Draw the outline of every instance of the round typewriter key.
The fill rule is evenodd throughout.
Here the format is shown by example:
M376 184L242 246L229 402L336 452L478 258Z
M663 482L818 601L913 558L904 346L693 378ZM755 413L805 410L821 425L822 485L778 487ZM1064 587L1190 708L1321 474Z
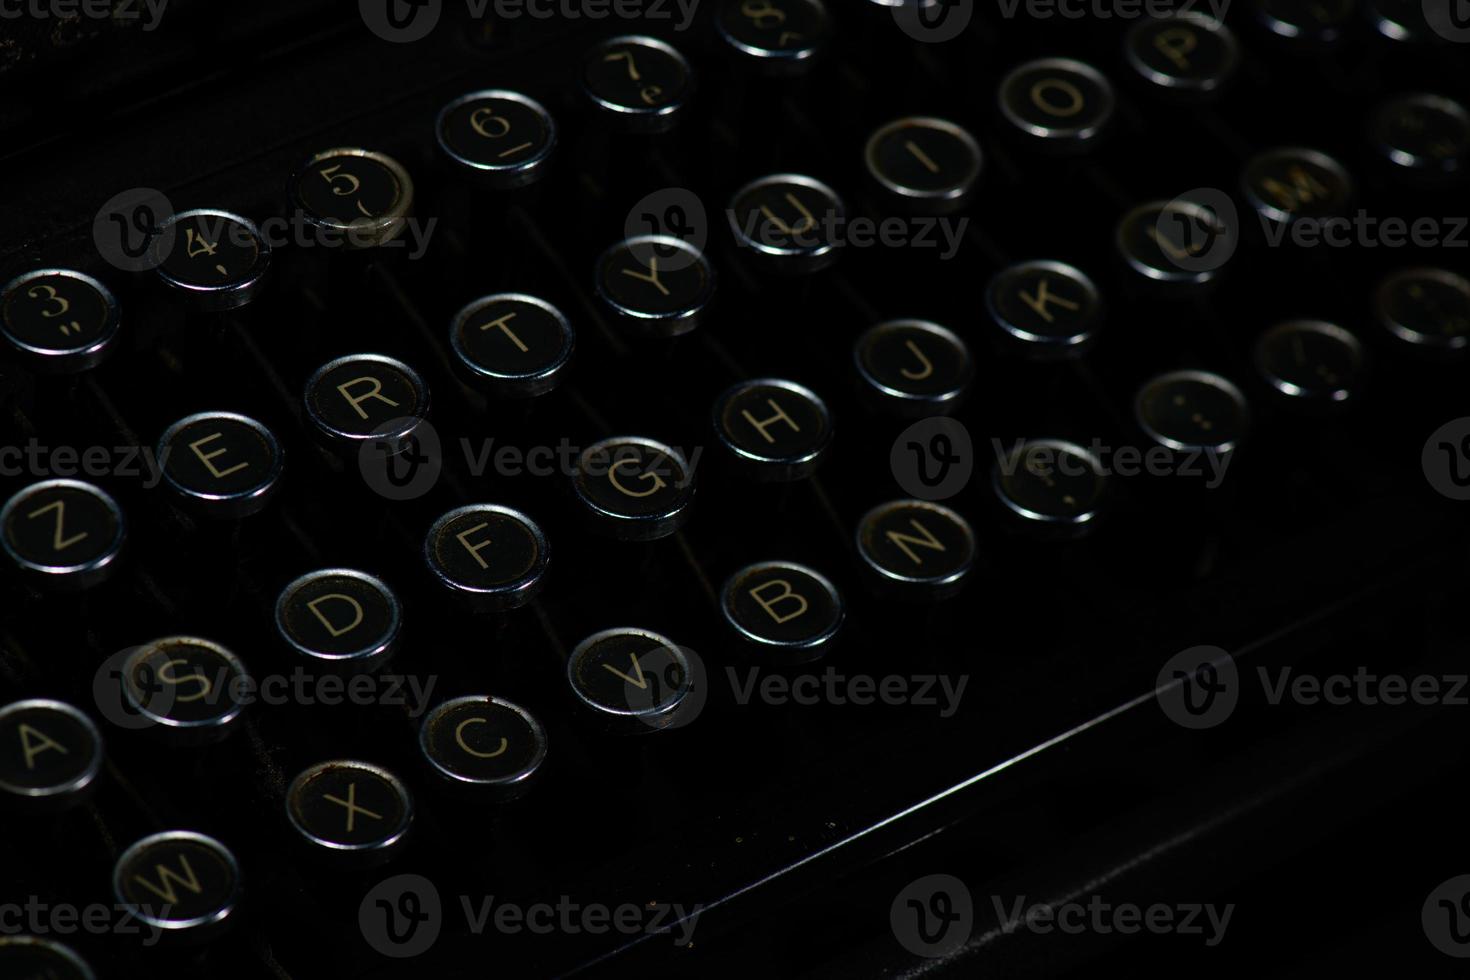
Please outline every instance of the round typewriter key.
M1298 217L1319 219L1343 214L1353 194L1353 182L1345 168L1333 158L1315 150L1300 148L1287 148L1265 152L1251 159L1244 168L1243 185L1246 197L1258 212L1271 221L1284 223Z
M975 367L968 348L955 333L937 324L915 320L897 320L880 324L867 330L857 342L854 353L857 371L871 400L888 410L905 417L924 417L953 412L967 394Z
M657 337L671 337L689 332L698 325L715 292L716 279L714 269L700 250L679 238L663 235L648 235L625 239L604 252L596 263L595 283L598 294L625 322L644 334Z
M687 521L695 495L694 473L684 456L675 449L650 439L635 437L613 437L586 448L579 457L572 488L598 530L622 540L645 541L666 537L676 532Z
M0 707L0 799L34 810L57 811L81 802L93 787L103 761L103 746L101 734L91 719L70 704L48 699L28 699Z
M411 177L402 165L388 155L359 148L333 148L315 155L293 176L289 186L291 206L300 211L305 221L331 236L331 240L357 249L381 246L396 239L404 230L413 207L414 187Z
M283 451L272 433L257 421L236 413L208 412L188 416L168 428L159 440L158 453L164 478L171 488L196 510L213 517L234 518L248 516L262 509L278 486L283 468Z
M1219 375L1201 371L1183 370L1157 376L1141 388L1135 399L1135 416L1146 434L1161 446L1178 451L1203 450L1224 454L1234 450L1248 428L1249 412L1244 396L1234 384Z
M906 209L925 214L946 214L960 209L969 202L981 172L983 157L978 143L968 131L947 120L930 117L905 117L882 126L870 138L865 149L865 162L869 176L894 200Z
M8 557L34 585L63 590L87 588L103 580L114 568L126 535L126 523L122 511L111 495L88 483L64 478L35 483L12 496L0 510L0 543Z
M646 732L668 727L679 720L679 709L693 688L693 677L688 658L678 646L655 632L634 628L615 628L596 633L579 643L568 661L567 674L573 693L603 726L623 734Z
M744 473L760 481L789 481L803 479L811 475L821 462L833 439L832 419L825 403L811 390L792 382L774 379L759 379L741 383L727 390L717 399L714 410L714 424L716 433Z
M167 286L179 291L194 310L216 312L240 308L251 302L260 291L271 263L271 248L254 223L238 215L219 210L199 209L180 213L169 218L162 226L154 247L167 250L157 258L156 273Z
M316 665L342 668L354 672L369 672L380 668L394 653L401 629L401 606L395 593L377 577L353 569L335 568L310 572L289 583L281 592L275 606L276 629L289 647Z
M1357 390L1364 370L1364 354L1360 342L1347 331L1333 324L1321 321L1297 320L1278 324L1260 337L1255 349L1255 362L1263 377L1276 391L1289 398L1306 402L1341 403L1348 401Z
M1470 115L1460 103L1438 95L1417 94L1396 98L1383 105L1373 116L1371 132L1378 149L1393 165L1410 174L1444 178L1462 174L1470 157Z
M693 70L682 54L669 44L651 37L627 35L604 40L592 48L584 62L584 92L605 116L627 131L643 133L663 133L673 128L689 103L694 85Z
M1458 353L1470 346L1470 281L1461 275L1437 268L1413 268L1394 273L1382 282L1377 291L1376 304L1378 319L1395 336L1418 349L1440 353Z
M1257 0L1256 12L1258 20L1273 34L1288 41L1308 46L1331 45L1342 39L1353 19L1354 0Z
M1121 256L1129 267L1146 279L1164 286L1187 287L1201 286L1217 279L1233 253L1238 230L1230 225L1214 210L1199 203L1178 198L1170 201L1155 201L1133 208L1121 220L1116 231L1116 242Z
M425 559L432 574L447 588L483 609L502 610L518 608L531 601L543 586L551 557L548 541L536 523L519 511L493 504L477 504L458 508L440 517L427 532L424 547Z
M240 897L242 880L238 863L231 851L216 839L185 829L152 834L135 842L124 851L114 866L112 882L115 899L134 917L146 925L180 937L187 935L203 938L231 919Z
M834 190L814 178L793 174L778 174L756 180L735 192L730 205L730 219L738 247L750 250L779 272L796 275L813 273L831 265L838 257L838 244L832 235L844 222L845 205Z
M1001 271L988 285L986 297L988 312L1010 341L1019 345L1029 356L1039 359L1077 356L1093 341L1101 324L1103 308L1101 297L1092 280L1077 268L1059 261L1037 260L1012 265Z
M475 382L489 393L503 397L535 397L556 388L570 362L575 346L575 334L567 318L558 308L543 300L527 294L509 293L484 297L466 306L454 317L450 335L451 349Z
M319 855L356 867L372 866L388 861L402 845L411 827L415 810L409 792L397 776L378 766L358 761L336 760L311 765L293 779L287 790L285 808L289 823Z
M151 729L180 744L201 745L221 740L231 732L245 706L251 680L239 658L219 644L200 638L177 636L153 641L133 650L123 661L121 681L124 709L149 724Z
M1092 454L1075 444L1057 440L1026 440L995 465L991 483L1000 502L1027 527L1070 536L1079 534L1090 528L1097 517L1107 483L1101 462Z
M881 591L899 598L938 600L950 597L961 589L973 566L976 552L975 537L968 522L954 510L936 503L914 500L900 500L881 505L869 511L859 522L856 535L858 554L871 582Z
M306 384L305 403L309 417L329 442L341 448L356 451L365 441L381 445L390 451L403 451L411 447L413 433L426 422L429 408L429 391L423 380L412 368L393 358L375 354L358 354L338 358L318 369Z
M465 95L448 104L440 113L437 122L437 137L441 150L457 165L496 189L507 190L529 185L545 174L557 141L557 128L550 114L540 103L521 93L500 89L491 89Z
M1067 58L1047 58L1026 63L1013 70L1000 84L999 103L1002 115L1020 131L1044 147L1064 151L1076 151L1095 143L1103 133L1114 112L1115 98L1111 83L1092 66Z
M785 664L797 664L812 661L825 654L838 634L845 617L844 605L837 589L826 577L812 569L795 563L773 561L750 565L735 573L722 588L721 610L727 622L743 640L755 647L762 657Z
M96 980L95 974L88 964L70 948L53 940L27 935L0 935L0 975L18 980Z
M117 299L100 281L84 273L63 269L41 269L18 276L0 289L0 331L9 345L22 355L30 366L47 373L73 373L88 370L101 362L110 351L119 331L120 315Z
M744 0L724 0L716 19L717 31L730 50L763 73L774 76L788 76L807 71L825 47L831 34L831 22L822 0L765 0L755 3Z
M1129 31L1125 44L1126 57L1130 65L1148 82L1172 92L1195 94L1213 93L1224 87L1234 74L1240 61L1240 49L1233 32L1221 22L1198 13L1182 12L1155 19L1142 20Z
M464 696L437 706L424 719L418 736L422 754L438 774L455 785L481 789L501 799L514 798L524 792L542 765L547 752L547 740L543 728L532 715L523 708L502 699L488 696Z

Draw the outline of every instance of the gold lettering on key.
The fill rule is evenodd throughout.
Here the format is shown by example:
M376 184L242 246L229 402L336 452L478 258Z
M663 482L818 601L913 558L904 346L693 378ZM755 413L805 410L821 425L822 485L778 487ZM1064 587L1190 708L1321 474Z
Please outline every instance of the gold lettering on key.
M69 750L37 729L25 723L20 723L19 728L19 735L27 770L34 770L34 758L43 751L58 751L64 754L69 754Z
M203 465L217 478L222 478L249 467L244 461L224 470L219 470L213 462L215 458L226 454L227 450L221 449L206 453L200 448L208 443L223 437L222 433L217 432L190 443L189 447L195 454Z
M338 637L354 629L364 621L364 610L360 603L354 598L348 595L337 593L323 595L309 601L306 605L328 631L333 638ZM353 610L353 620L345 626L338 627L320 610L319 605L333 599L345 601L350 604Z
M342 806L347 809L346 818L346 832L350 833L354 830L356 813L361 813L367 817L377 820L383 819L380 815L364 807L358 805L355 800L356 792L356 782L348 784L347 799L344 800L331 794L323 794L324 799Z
M27 514L27 519L35 519L53 509L56 513L55 529L53 535L53 550L58 552L78 543L88 537L89 532L82 531L68 538L64 533L64 517L65 501L57 500Z
M940 173L940 167L915 143L911 139L905 142L905 148L927 169L932 173L936 174Z
M369 414L360 407L361 403L370 399L377 399L394 408L399 407L399 403L382 394L382 384L380 380L370 375L353 379L337 386L338 390L364 421L369 419ZM364 382L371 386L371 390L360 396L354 396L348 390L353 386Z
M757 601L768 615L779 625L805 614L809 608L808 600L803 596L795 592L787 580L777 579L748 590L749 594ZM798 608L784 615L778 613L775 607L784 600L795 600ZM780 594L768 599L762 595L763 591L775 586L781 590Z
M1194 51L1198 44L1198 37L1192 28L1177 26L1168 28L1155 35L1152 43L1157 50L1176 65L1179 70L1186 71L1192 66L1187 56Z
M657 473L653 472L651 466L649 471L639 474L639 479L652 481L649 489L640 491L632 490L625 486L618 478L618 470L625 466L637 467L637 461L630 459L620 459L609 468L608 477L617 490L627 496L635 498L641 498L649 496L666 487L667 483Z
M889 531L884 534L892 543L896 545L916 564L923 564L922 560L909 545L921 547L942 552L947 550L941 542L924 526L916 519L911 518L908 523L924 537L920 538L903 532Z
M487 720L481 717L474 717L463 720L455 729L455 741L464 752L479 758L494 758L504 753L508 747L508 739L502 736L498 747L492 752L482 752L472 748L466 741L463 734L465 728L473 724L486 724Z
M1085 105L1084 97L1076 85L1064 79L1056 78L1046 78L1035 83L1030 90L1030 98L1035 106L1048 114L1062 118L1073 116L1082 111ZM1048 92L1061 94L1067 101L1063 104L1058 104L1046 98Z
M900 374L905 378L915 381L926 379L934 373L934 365L920 349L912 339L907 339L904 344L920 363L921 369L916 373L907 368L900 368Z
M796 226L792 226L780 218L766 205L760 205L760 212L780 231L785 235L793 236L806 233L816 226L815 217L793 193L787 191L784 196L787 202L801 214L801 222Z
M658 272L657 255L651 255L648 262L649 274L626 269L620 270L622 274L636 279L650 283L666 297L671 295L670 290L660 281Z
M768 444L774 444L777 440L767 432L768 427L778 422L785 422L794 432L801 432L800 427L778 404L774 399L767 398L767 404L774 410L775 414L764 420L759 420L747 409L742 409L741 413L746 420L757 429Z
M492 329L499 329L524 353L530 350L515 333L509 328L509 321L517 316L517 312L510 312L494 321L481 325L480 330L484 331Z
M1036 293L1030 294L1023 289L1019 291L1019 298L1031 308L1048 323L1054 323L1055 319L1048 309L1048 304L1052 303L1074 312L1080 308L1079 304L1060 296L1054 296L1049 293L1049 278L1043 277L1037 284Z
M488 522L483 522L457 534L456 537L484 571L490 567L480 555L480 551L490 546L492 542L488 539L473 544L468 540L469 536L489 526Z
M140 875L134 875L134 880L162 899L169 906L177 905L179 896L174 887L175 882L197 895L202 893L202 887L188 860L187 855L179 854L178 859L183 871L182 875L162 864L155 865L155 872L159 881L157 885Z

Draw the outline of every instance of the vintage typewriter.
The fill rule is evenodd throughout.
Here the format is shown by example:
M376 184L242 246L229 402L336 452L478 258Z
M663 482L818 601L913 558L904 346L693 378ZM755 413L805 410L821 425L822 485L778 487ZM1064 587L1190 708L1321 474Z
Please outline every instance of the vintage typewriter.
M772 0L0 4L0 349L4 355L0 450L0 977L964 976L1329 974L1388 958L1412 976L1448 975L1470 946L1457 787L1467 775L1462 699L1470 450L1465 170L1470 166L1470 27L1458 6L1405 0L1255 0L1205 5ZM1094 900L1176 912L1175 926L1046 928ZM1234 907L1214 936L1183 927L1186 908Z

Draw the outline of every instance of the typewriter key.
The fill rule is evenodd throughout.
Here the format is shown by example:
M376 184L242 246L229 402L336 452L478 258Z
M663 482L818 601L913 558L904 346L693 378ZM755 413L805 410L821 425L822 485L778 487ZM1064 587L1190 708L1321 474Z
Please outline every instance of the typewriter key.
M1398 97L1381 106L1372 118L1371 134L1380 153L1401 172L1428 177L1449 178L1463 174L1470 159L1470 115L1460 103L1438 95L1419 94Z
M1321 219L1340 215L1345 212L1354 192L1353 181L1344 167L1326 154L1306 148L1285 148L1266 152L1253 157L1246 165L1242 179L1245 196L1258 213L1273 222L1287 223L1298 217Z
M502 699L488 696L464 696L437 706L424 718L419 735L420 750L435 772L453 785L476 788L503 800L519 796L533 780L547 754L547 739L541 725L523 708Z
M1348 401L1358 390L1364 369L1364 354L1361 344L1352 334L1338 326L1323 321L1297 320L1278 324L1261 336L1255 348L1255 364L1265 380L1280 394L1295 401L1329 404L1340 404Z
M1392 274L1379 285L1376 297L1376 310L1379 321L1400 340L1419 350L1441 354L1463 352L1470 343L1470 281L1461 275L1437 268L1412 268Z
M1295 45L1311 47L1335 44L1343 38L1353 21L1355 0L1256 0L1256 14L1258 21L1278 37Z
M363 572L341 567L310 572L289 583L281 592L274 607L277 632L292 650L318 666L367 673L382 667L395 652L401 626L401 606L396 595L382 580Z
M429 389L416 371L398 360L378 354L357 354L339 358L319 368L308 381L305 392L305 403L309 417L328 442L339 449L357 451L365 441L384 445L391 454L409 449L415 431L426 422L429 408Z
M31 585L61 591L89 588L106 578L115 566L126 535L126 520L116 501L103 490L82 481L57 479L32 484L11 497L0 511L0 547Z
M727 623L761 658L784 664L799 664L818 659L829 650L838 634L845 618L844 604L837 589L826 577L806 566L788 562L773 561L753 564L738 571L725 583L721 593L721 610Z
M974 365L967 345L955 333L939 325L920 320L894 320L872 327L859 338L854 350L856 367L865 397L876 408L902 416L918 418L950 413L957 409L967 393L974 373Z
M857 551L871 585L881 593L904 599L935 600L952 597L962 588L973 566L976 552L975 537L968 522L952 509L935 503L916 500L900 500L881 505L869 511L859 522L856 534Z
M448 104L439 114L436 126L437 139L442 152L461 169L496 190L509 190L525 186L539 180L547 172L557 141L557 127L550 113L537 101L517 92L501 89L490 89L465 95Z
M1057 261L1039 260L1009 266L991 280L986 293L987 310L1011 346L1018 348L1027 356L1039 360L1079 356L1094 340L1102 320L1102 299L1092 280L1076 267Z
M283 451L272 433L257 421L236 413L207 412L190 416L171 425L159 439L158 452L164 479L191 509L210 517L240 518L260 511L278 486L283 468Z
M0 976L17 978L17 980L96 980L95 974L88 964L72 949L56 941L29 935L0 935Z
M384 245L398 238L406 227L414 202L414 184L407 170L398 162L385 154L358 148L334 148L316 154L292 177L288 187L289 201L305 221L323 233L324 243L340 244L352 249L365 249Z
M402 782L390 772L378 766L358 761L336 760L311 765L294 778L287 789L285 806L288 822L317 855L344 866L371 867L390 860L403 844L413 823L414 809L410 794Z
M227 847L209 836L184 829L152 834L133 843L119 857L113 871L113 892L118 902L137 920L174 936L201 939L214 934L232 918L241 894L242 879L237 860Z
M81 802L93 787L103 761L103 742L99 731L90 718L69 704L49 699L28 699L0 707L0 800L21 805L32 811L56 812Z
M998 499L1022 527L1048 535L1076 536L1091 528L1098 516L1107 481L1101 461L1080 446L1059 440L1040 439L1025 441L997 462L992 474L992 485Z
M1220 454L1232 452L1246 433L1250 414L1244 396L1234 384L1219 375L1201 371L1183 370L1158 376L1145 384L1135 397L1135 416L1145 433L1158 444L1174 451L1208 451Z
M773 379L759 379L741 383L727 390L717 399L714 409L714 427L718 437L742 472L759 481L790 481L803 479L811 475L821 463L833 439L832 419L824 401L809 389L789 381Z
M839 256L839 243L836 237L845 221L846 208L839 195L829 186L811 177L794 174L778 174L758 179L734 193L729 207L730 221L738 247L749 252L767 267L783 274L800 275L814 273L830 266Z
M865 163L869 177L883 190L887 199L903 210L923 214L948 214L963 208L972 196L982 169L983 156L978 143L968 131L949 121L931 117L905 117L882 126L870 138L865 149Z
M1241 50L1233 32L1223 23L1198 13L1184 12L1161 17L1142 20L1129 31L1124 45L1128 63L1145 80L1169 92L1190 95L1204 95L1217 92L1229 82L1239 65Z
M579 643L568 661L567 674L574 696L601 726L621 734L644 733L668 727L680 719L679 709L693 689L693 679L689 661L682 650L665 637L650 631L634 628L615 628L596 633Z
M251 680L242 662L224 646L201 638L177 636L152 641L133 650L123 661L120 681L125 709L147 724L148 730L181 745L199 745L220 741L232 732L247 702Z
M700 250L679 238L661 235L646 235L623 240L604 252L596 263L595 284L600 298L617 313L624 322L639 332L652 337L671 337L689 332L698 325L715 292L716 280L714 269Z
M527 515L507 507L490 504L478 504L458 508L440 517L428 530L423 548L429 570L441 584L477 608L498 611L518 608L530 602L542 588L549 565L549 543L539 527Z
M1240 229L1230 226L1213 208L1181 199L1146 203L1131 210L1121 219L1116 232L1116 244L1121 256L1129 267L1150 282L1169 287L1199 287L1215 281L1226 267L1235 250Z
M663 133L673 128L683 116L692 96L694 85L694 71L682 54L669 44L651 37L626 35L604 40L592 48L585 60L583 78L584 92L605 118L624 131L642 133Z
M694 472L685 457L675 449L653 440L639 437L615 437L591 445L580 454L573 478L573 489L594 528L620 540L649 541L675 533L687 521L695 495Z
M0 333L29 366L43 373L60 374L82 372L98 365L111 350L119 331L120 315L117 299L100 281L84 273L63 269L41 269L18 276L0 289Z
M1111 83L1092 66L1067 58L1046 58L1025 63L1013 70L1000 84L999 103L1002 116L1038 147L1054 151L1076 152L1090 147L1102 136L1114 112L1115 98Z
M198 209L174 215L162 224L153 246L157 258L156 273L165 285L178 292L193 311L216 312L237 309L250 303L260 292L271 264L271 247L254 223L238 215L215 209Z
M549 392L559 384L571 360L575 345L574 331L564 313L548 302L527 294L507 293L488 296L469 304L454 317L450 334L451 349L472 380L488 394L513 398L535 397Z
M774 0L753 4L746 0L724 0L716 18L716 27L728 50L761 73L772 76L790 76L808 71L830 39L831 22L822 0Z

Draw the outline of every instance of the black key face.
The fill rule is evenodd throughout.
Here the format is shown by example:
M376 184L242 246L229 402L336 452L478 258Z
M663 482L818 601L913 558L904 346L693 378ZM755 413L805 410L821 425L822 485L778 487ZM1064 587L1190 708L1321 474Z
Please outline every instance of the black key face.
M716 22L720 35L735 52L759 64L761 68L775 74L795 73L808 67L827 43L832 28L823 0L724 0Z
M1345 402L1354 394L1362 378L1364 359L1362 347L1354 336L1336 325L1318 321L1291 321L1274 326L1259 339L1255 352L1256 364L1262 375L1278 392L1291 398L1332 403Z
M425 554L430 570L447 587L489 607L500 609L516 608L529 602L541 589L549 564L549 543L539 527L526 515L505 506L482 504L458 508L437 520L426 535Z
M787 562L765 562L745 567L729 579L723 588L721 608L726 620L742 638L758 646L762 653L788 663L799 663L821 656L839 631L845 616L842 600L835 586L823 575L807 567Z
M591 514L597 527L617 537L633 540L646 540L666 536L677 530L687 518L694 494L694 474L689 464L677 450L652 440L633 437L616 437L591 445L580 455L573 483L575 493Z
M1284 39L1310 45L1334 43L1342 38L1353 16L1354 0L1258 0L1257 16L1268 29Z
M1325 154L1310 149L1290 148L1260 154L1247 163L1243 178L1244 190L1253 207L1272 221L1287 222L1297 217L1324 218L1344 213L1353 195L1353 181L1341 164Z
M290 823L311 844L339 854L374 852L382 858L403 840L413 822L413 807L410 795L404 785L388 771L368 763L353 761L330 761L311 766L296 776L287 790L286 810Z
M1066 58L1048 58L1027 63L1017 68L1001 82L999 96L1001 112L1009 121L1027 135L1051 143L1072 146L1085 145L1099 136L1113 114L1115 99L1112 87L1105 77L1090 65Z
M603 254L597 262L596 283L599 294L612 308L643 331L654 335L673 336L693 330L713 296L715 287L714 270L700 251L682 240L669 236L639 236L619 243Z
M340 358L325 365L314 374L307 384L305 398L308 413L319 429L331 439L356 445L369 440L403 440L428 417L429 391L420 376L406 364L383 355L363 354Z
M689 63L675 48L657 39L641 36L620 36L601 42L592 49L586 59L584 71L585 90L595 105L627 126L643 131L662 131L672 126L680 110L686 105L692 89L693 73Z
M172 931L199 929L220 923L233 913L241 891L241 874L234 856L220 841L191 831L170 831L143 838L124 850L112 872L115 897L142 921Z
M286 586L278 597L275 612L277 629L289 647L310 659L360 671L369 671L381 665L392 652L401 628L401 607L397 597L387 585L373 575L350 569L324 569L303 575Z
M48 480L18 491L0 510L0 540L12 562L58 586L92 584L111 567L120 553L125 535L125 522L121 509L109 495L93 485L73 480Z
M455 783L513 792L530 780L542 764L547 751L547 740L541 725L525 710L502 699L485 696L468 696L452 700L433 709L425 719L420 732L420 746L426 758L438 773Z
M164 251L156 271L164 282L182 292L190 304L204 310L221 310L237 308L246 304L256 295L270 265L271 250L255 225L241 216L218 210L197 210L179 213L164 224L154 248Z
M335 148L314 156L292 180L292 198L308 220L320 226L340 230L355 227L364 237L354 244L365 247L388 241L412 208L413 184L406 170L396 160L383 154L357 148Z
M1077 353L1094 338L1102 320L1102 302L1098 290L1090 278L1073 266L1060 262L1041 260L1006 267L990 284L987 291L987 304L992 317L1009 338L1022 344L1037 356L1063 356Z
M882 505L868 512L859 522L856 537L859 554L866 568L887 591L913 598L940 599L958 592L973 566L976 548L974 536L968 522L955 511L934 503L915 500L903 500Z
M1412 95L1395 99L1384 105L1373 117L1372 132L1380 151L1395 165L1409 171L1440 175L1457 174L1465 169L1470 152L1470 114L1457 102L1437 95Z
M904 414L932 415L952 411L967 392L974 369L968 348L957 335L945 328L928 322L907 320L884 323L870 329L859 340L855 349L857 369L862 380L888 405Z
M0 975L15 980L95 980L95 975L90 966L68 947L48 939L23 935L0 935Z
M775 480L804 478L813 472L831 443L833 432L831 416L824 402L813 391L792 382L774 379L760 379L733 386L716 401L715 424L719 438L753 476L762 476Z
M1145 79L1162 88L1184 92L1205 93L1218 90L1232 77L1239 63L1240 50L1234 34L1224 24L1202 14L1185 12L1156 19L1141 20L1127 35L1126 52L1129 63Z
M167 429L159 443L159 455L163 463L163 475L173 489L191 501L227 516L239 516L257 509L263 504L277 485L283 469L283 453L277 440L264 426L252 419L234 413L210 412L187 417Z
M824 267L836 258L837 247L832 234L844 219L845 206L834 190L819 181L802 175L784 174L759 179L736 192L730 206L730 218L738 245L775 260L789 272L809 272Z
M997 464L993 474L993 485L1001 502L1013 513L1028 522L1075 529L1087 525L1096 518L1106 485L1101 465L1090 453L1076 445L1056 440L1028 440Z
M901 202L927 210L952 210L962 205L974 189L982 168L982 156L979 145L969 132L949 121L931 117L906 117L883 126L870 138L865 155L868 172L882 187Z
M1217 278L1233 252L1238 229L1228 226L1214 210L1187 200L1150 202L1128 212L1120 222L1117 232L1117 244L1123 258L1134 271L1155 282L1180 286L1204 284Z
M0 797L22 798L29 803L57 802L64 804L77 801L93 783L104 759L100 732L89 718L70 705L53 700L33 699L0 706Z
M1441 269L1422 268L1406 270L1392 275L1379 286L1376 309L1381 323L1402 340L1426 350L1459 351L1470 345L1470 281L1459 275Z
M1217 375L1199 371L1178 371L1155 378L1143 386L1136 397L1135 414L1144 431L1159 444L1174 450L1200 449L1227 452L1233 450L1245 433L1248 425L1248 410L1244 397L1234 384Z
M606 722L622 722L625 731L636 731L645 725L649 730L664 727L671 721L678 707L691 690L693 681L689 662L683 651L666 638L650 631L631 628L618 628L595 634L578 645L568 662L568 678L575 695Z
M451 329L451 346L462 364L489 391L509 397L529 397L545 393L556 386L571 358L576 343L573 329L564 314L548 302L527 294L498 294L477 300L456 314Z
M58 371L83 370L96 364L111 345L119 329L120 315L116 298L102 283L90 276L70 270L46 269L28 273L11 281L0 290L0 327L10 345L27 354L39 366Z
M154 728L184 742L208 742L223 738L243 711L250 681L243 664L228 650L215 642L191 637L169 637L138 647L124 660L121 679L123 698L129 709Z
M464 168L491 181L494 186L505 189L527 185L541 176L556 144L556 126L549 112L538 102L522 94L507 90L488 90L463 96L446 106L439 116L437 129L440 146L451 159Z

